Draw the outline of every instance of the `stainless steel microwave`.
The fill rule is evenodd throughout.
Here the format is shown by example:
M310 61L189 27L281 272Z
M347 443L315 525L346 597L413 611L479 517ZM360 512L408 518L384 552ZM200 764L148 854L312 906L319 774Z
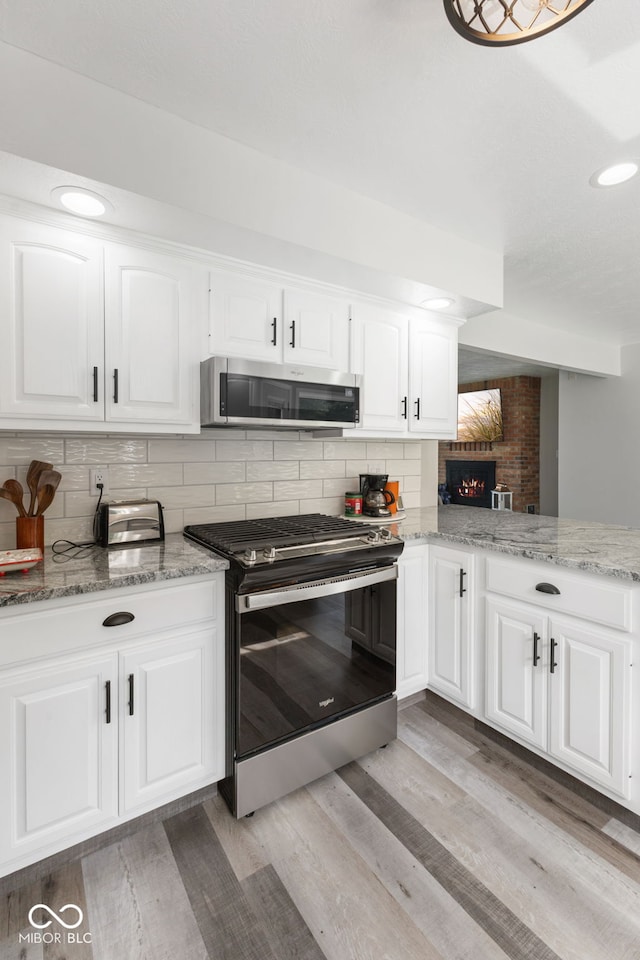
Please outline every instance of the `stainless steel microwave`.
M293 363L278 364L231 358L213 357L201 362L201 425L206 426L245 426L307 429L332 427L341 428L355 427L359 420L359 403L361 376L321 368L301 366Z

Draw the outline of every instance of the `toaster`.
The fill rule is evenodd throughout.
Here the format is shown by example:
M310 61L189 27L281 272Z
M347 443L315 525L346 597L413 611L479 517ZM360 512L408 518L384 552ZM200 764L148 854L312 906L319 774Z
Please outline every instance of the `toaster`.
M163 506L157 501L145 499L137 499L128 501L113 501L100 505L96 518L96 542L105 547L117 547L156 543L164 540Z

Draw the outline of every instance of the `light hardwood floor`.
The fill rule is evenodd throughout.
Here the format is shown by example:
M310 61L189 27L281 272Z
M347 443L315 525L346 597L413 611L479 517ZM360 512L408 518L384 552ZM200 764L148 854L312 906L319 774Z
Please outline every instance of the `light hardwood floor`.
M232 819L219 796L152 824L33 880L23 871L5 884L0 906L0 960L295 960L640 960L640 836L637 819L562 782L541 764L532 764L433 695L400 711L398 740L239 822ZM29 943L28 911L39 902L58 912L69 902L82 908L85 919L77 931L90 943ZM49 930L62 930L54 919Z

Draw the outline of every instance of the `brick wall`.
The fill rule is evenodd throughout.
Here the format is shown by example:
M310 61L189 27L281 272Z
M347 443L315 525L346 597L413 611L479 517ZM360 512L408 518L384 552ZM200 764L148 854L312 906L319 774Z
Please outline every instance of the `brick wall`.
M445 460L496 460L496 482L505 482L513 493L513 511L524 511L529 504L535 504L535 513L539 512L539 446L540 420L540 378L520 376L511 378L491 380L459 385L459 393L490 388L501 388L502 398L504 440L490 444L460 444L445 442L439 443L439 464L438 483L445 483ZM477 449L483 446L492 449Z

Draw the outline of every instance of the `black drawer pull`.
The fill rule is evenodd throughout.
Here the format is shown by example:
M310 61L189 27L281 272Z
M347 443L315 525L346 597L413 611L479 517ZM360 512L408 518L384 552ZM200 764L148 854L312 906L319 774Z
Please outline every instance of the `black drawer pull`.
M560 595L560 590L554 585L550 583L542 582L536 585L535 590L546 594L556 595Z
M408 398L406 395L403 399L402 403L403 409L402 418L406 420L408 417Z
M538 648L540 637L535 631L533 637L533 666L535 667L541 658L541 657L538 651L539 647Z
M295 334L296 326L296 322L295 320L290 324L291 336L290 347L295 349L296 343L296 332Z
M93 370L93 401L97 403L99 398L98 397L98 367L94 365Z
M129 710L129 715L133 717L134 711L134 674L132 673L128 675L129 698L128 704Z
M111 723L111 681L107 680L105 683L105 709L106 723L109 724Z
M552 637L550 643L550 672L555 674L555 669L558 665L555 659L555 650L558 644Z
M109 615L103 622L103 626L108 627L112 627L122 625L133 621L135 618L134 614L125 611L121 611Z
M113 375L113 401L116 405L119 401L119 373L118 368L115 368Z
M466 589L464 586L464 578L466 575L466 571L462 568L460 568L459 573L459 594L460 598L463 598L465 591L466 593Z
M272 337L271 342L273 346L277 346L277 318L274 317L272 323Z

